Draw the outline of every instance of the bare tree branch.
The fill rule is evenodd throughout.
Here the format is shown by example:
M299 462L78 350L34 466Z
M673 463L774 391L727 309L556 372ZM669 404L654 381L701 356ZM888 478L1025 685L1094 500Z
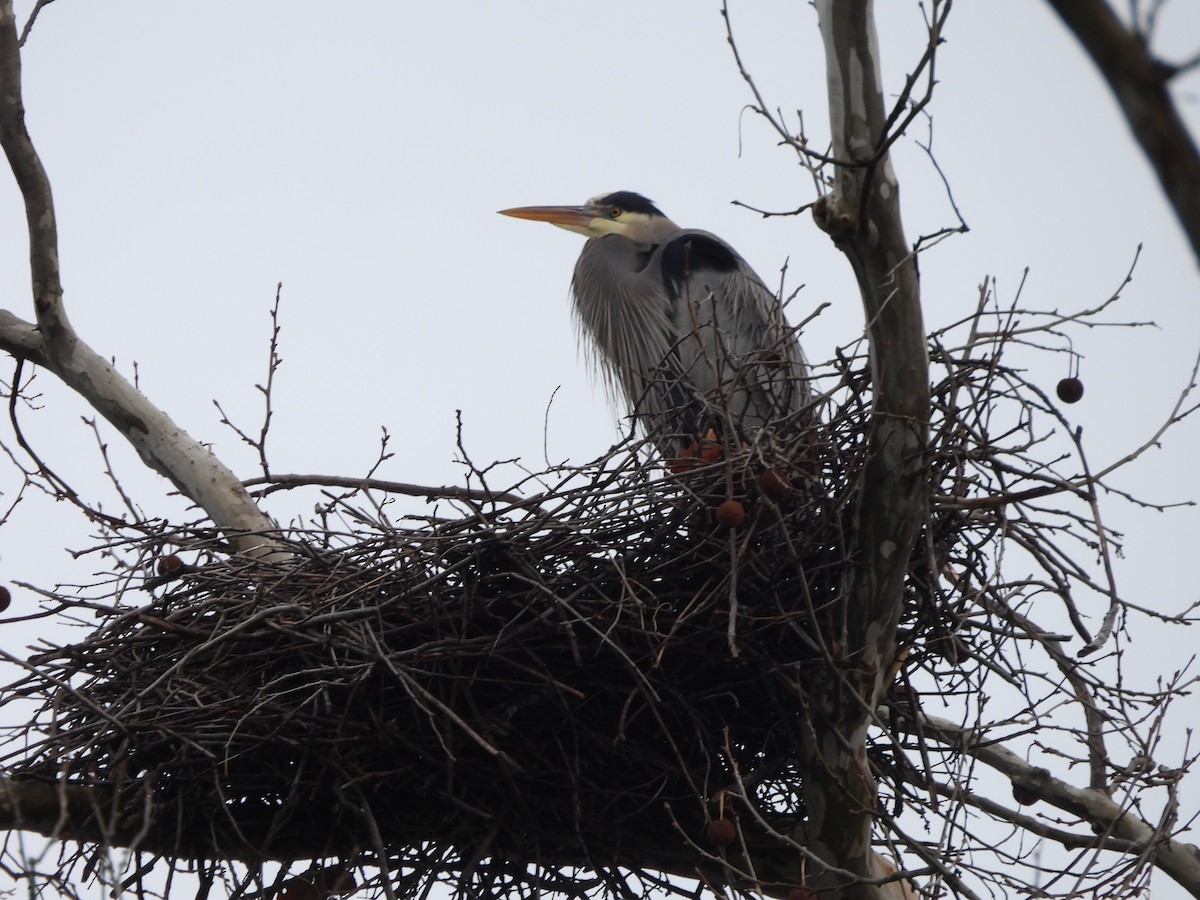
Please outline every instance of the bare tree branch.
M28 830L49 837L101 840L104 836L95 819L98 795L96 789L60 782L5 778L0 781L0 828Z
M57 229L50 183L25 125L21 86L21 62L12 0L1 0L0 5L0 140L25 203L29 231L31 275L37 330L6 311L0 319L0 347L44 365L77 392L127 438L147 465L170 480L181 492L201 506L240 552L262 552L264 548L279 549L263 535L276 529L274 524L255 504L234 474L205 447L180 428L167 414L154 405L76 334L66 314L59 271Z
M1108 83L1128 122L1131 131L1154 170L1199 262L1200 258L1200 152L1175 106L1169 91L1170 80L1181 70L1153 56L1145 35L1128 30L1104 0L1046 0L1080 42Z
M860 482L850 541L853 564L846 566L839 612L823 637L833 663L831 683L816 685L809 694L813 722L809 746L802 749L811 847L834 867L855 872L863 881L847 886L831 874L816 883L841 890L834 896L874 898L871 836L877 799L865 752L869 713L884 690L896 651L896 634L908 561L927 508L928 478L925 452L929 411L928 363L915 263L901 225L898 186L886 149L893 118L886 111L871 1L822 2L816 3L826 50L833 160L851 160L853 165L836 165L832 192L813 210L819 222L850 260L862 295L870 347L873 394L868 457ZM927 62L931 63L938 35L931 33ZM945 15L935 12L931 29L935 33Z
M48 364L44 344L36 326L21 319L7 310L0 309L0 349L18 359L27 360L44 367Z
M27 41L35 24L39 14L43 8L55 0L37 0L34 7L21 31L19 42L19 46L23 47Z
M1087 821L1100 836L1130 843L1138 852L1149 855L1156 865L1178 882L1193 896L1200 897L1200 847L1172 839L1170 833L1143 820L1130 808L1117 803L1107 792L1093 788L1075 787L1052 775L1048 770L1031 764L995 740L985 739L978 733L949 721L925 714L922 723L925 733L958 748L1009 778L1015 789L1031 798L1037 798Z
M246 487L266 486L258 493L265 494L277 491L314 486L336 487L377 491L424 498L431 501L446 498L508 503L515 507L529 507L536 510L540 496L525 497L507 492L494 493L489 491L452 486L430 486L365 477L334 476L315 474L281 474L268 476L260 476L244 481Z

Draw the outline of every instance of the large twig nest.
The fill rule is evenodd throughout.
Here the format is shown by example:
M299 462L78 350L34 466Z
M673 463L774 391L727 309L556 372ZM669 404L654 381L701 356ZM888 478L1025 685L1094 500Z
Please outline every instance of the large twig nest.
M716 811L709 802L741 772L758 780L784 765L801 725L794 712L805 666L821 662L806 622L837 594L842 510L827 489L829 477L851 480L836 446L809 436L769 465L750 451L674 477L625 447L584 473L559 498L543 497L538 508L480 508L472 515L336 538L328 534L293 534L299 552L289 565L225 557L198 535L170 536L199 562L159 589L152 604L119 613L85 641L40 656L37 665L71 687L54 691L42 716L49 735L26 771L124 786L130 817L140 818L146 801L180 855L298 858L436 842L470 856L486 841L489 854L573 864L628 858L671 837L683 858ZM748 515L736 528L714 522L714 508L732 496Z
M134 543L146 557L172 547L189 565L150 579L153 601L133 608L129 589L101 627L79 643L42 653L14 693L44 698L15 775L101 786L118 798L103 814L110 841L177 858L237 859L337 857L384 864L405 891L447 872L499 893L554 887L564 867L702 872L721 856L708 823L721 816L738 822L738 840L787 831L804 817L794 751L805 738L808 675L840 665L839 650L824 638L849 611L839 602L862 467L868 390L864 370L843 365L833 407L789 447L728 454L708 467L672 475L628 445L585 469L542 476L554 488L531 500L455 501L420 521L386 523L363 503L354 532L295 531L290 563L233 558L214 536L175 529ZM993 359L977 365L956 362L939 388L931 494L955 500L933 511L911 567L903 629L911 660L946 658L946 647L970 647L951 632L972 585L938 586L930 573L953 562L966 574L986 568L997 519L988 506L966 507L953 498L999 489L986 475L1002 456L1008 482L1028 443L1010 452L980 443L979 405L950 402L960 389L1022 399ZM896 801L915 768L895 741L874 758ZM744 520L719 525L713 511L730 498L741 504Z

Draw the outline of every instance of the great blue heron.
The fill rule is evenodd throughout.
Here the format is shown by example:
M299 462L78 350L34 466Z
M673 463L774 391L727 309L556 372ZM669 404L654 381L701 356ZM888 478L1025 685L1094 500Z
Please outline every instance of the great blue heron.
M726 243L709 232L680 228L645 197L627 190L594 197L581 206L537 206L501 210L503 215L548 222L589 237L575 266L572 288L576 317L610 388L619 389L637 421L668 459L692 456L701 442L749 441L799 424L809 395L806 360L776 298L744 260Z

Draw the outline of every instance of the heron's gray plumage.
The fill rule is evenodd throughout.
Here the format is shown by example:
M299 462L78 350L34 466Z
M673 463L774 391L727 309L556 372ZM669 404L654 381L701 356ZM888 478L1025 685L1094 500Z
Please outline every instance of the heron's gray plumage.
M710 432L751 442L765 432L775 433L799 425L809 396L806 362L776 297L728 244L708 232L679 228L646 199L629 191L595 197L583 207L533 207L505 212L559 224L590 236L576 264L572 287L575 314L591 358L613 392L621 394L638 421L664 454L675 456Z

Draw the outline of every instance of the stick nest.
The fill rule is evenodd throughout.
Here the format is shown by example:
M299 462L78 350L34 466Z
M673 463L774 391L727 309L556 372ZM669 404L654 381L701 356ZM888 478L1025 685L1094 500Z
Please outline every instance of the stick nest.
M817 637L847 613L838 602L864 449L870 387L861 360L839 362L829 407L795 445L770 452L744 447L701 469L673 475L629 443L590 466L539 473L537 495L487 494L485 473L474 471L474 492L438 502L431 515L391 522L368 492L337 499L340 515L353 507L353 527L339 531L323 521L288 534L296 553L284 562L231 557L212 532L164 528L123 545L136 558L114 584L101 626L78 643L44 650L8 694L38 701L14 775L95 788L97 827L110 842L177 859L238 860L335 858L377 867L394 891L415 896L430 880L448 877L491 893L529 895L543 889L617 892L614 871L650 870L703 875L722 860L708 823L721 817L737 822L741 841L752 832L781 835L805 817L793 754L813 724L802 713L811 672L828 668L836 652ZM1007 451L990 443L991 399L1028 404L1021 379L986 358L976 363L947 356L933 431L931 496L967 497L1027 486L1012 465L1032 443L1019 427ZM998 514L951 503L932 511L911 567L902 632L916 659L943 660L955 603L981 594L966 575L953 585L932 584L931 567L957 562L963 572L986 570ZM886 798L903 796L900 744L873 751ZM747 519L734 529L713 522L713 509L729 497L739 500ZM970 635L952 638L959 652L970 654Z

